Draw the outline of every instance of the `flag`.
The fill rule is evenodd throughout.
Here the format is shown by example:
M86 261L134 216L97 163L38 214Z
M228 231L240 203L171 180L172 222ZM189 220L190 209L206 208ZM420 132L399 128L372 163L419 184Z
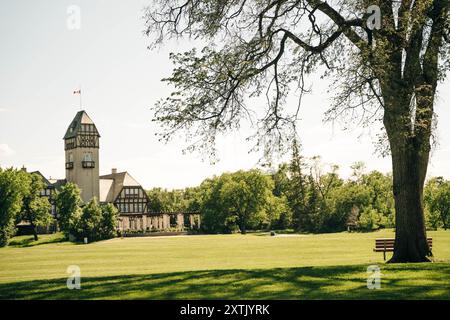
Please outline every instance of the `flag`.
M74 91L73 90L73 94L81 94L81 89L79 89Z

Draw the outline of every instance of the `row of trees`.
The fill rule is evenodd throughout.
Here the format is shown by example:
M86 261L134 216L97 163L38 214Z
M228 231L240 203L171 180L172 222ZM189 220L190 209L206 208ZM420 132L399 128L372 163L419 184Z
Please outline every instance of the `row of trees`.
M270 176L257 169L246 171L240 171L233 173L227 173L204 180L198 187L170 191L157 188L148 191L151 200L150 207L156 212L165 210L170 211L200 212L202 216L202 227L204 231L214 233L232 232L239 231L245 233L247 229L255 229L268 228L279 220L281 216L289 211L286 200L284 196L279 197L273 194L274 183Z
M38 240L38 227L45 227L57 222L60 229L68 238L71 234L75 239L80 240L86 237L91 241L110 238L116 236L117 210L112 204L99 205L95 198L85 205L81 201L79 188L71 183L66 184L54 197L57 215L56 220L51 213L52 206L48 197L41 194L46 187L41 176L37 174L11 168L7 169L0 168L0 246L5 246L8 242L9 238L15 234L17 224L22 221L29 223L32 228L35 240Z
M295 145L291 162L280 165L278 169L270 173L254 170L229 173L207 179L198 187L170 191L159 188L148 190L150 210L154 212L199 211L202 215L202 229L211 233L244 232L249 229L293 229L305 232L333 232L345 230L348 226L364 231L395 226L395 207L392 189L392 176L375 171L366 173L364 164L359 162L352 166L353 173L350 179L344 180L338 174L338 167L333 165L327 171L319 156L306 160L300 154ZM45 186L40 176L20 170L8 169L4 170L0 169L0 245L4 246L15 231L16 224L21 221L28 221L34 230L35 239L38 240L37 227L46 226L54 222L48 198L40 195ZM100 205L95 198L86 204L82 203L79 187L69 182L57 192L54 199L57 213L57 222L60 229L67 237L71 235L79 241L86 237L91 241L115 237L118 211L112 204ZM450 182L439 177L430 179L426 184L424 197L426 222L429 229L443 228L447 229L450 225Z
M285 194L292 212L292 225L295 229L310 232L331 232L345 230L348 226L367 231L385 227L394 227L394 202L392 194L392 178L388 175L375 171L364 173L364 167L362 163L357 163L352 166L353 172L352 178L345 181L337 174L338 167L333 165L328 173L322 173L323 167L318 157L313 158L311 164L307 165L302 158L294 158L290 165L282 165L278 171L273 176L277 186L276 193Z
M319 157L305 159L300 155L298 146L294 145L292 160L288 163L280 165L278 169L269 173L258 170L240 171L233 173L225 173L220 176L207 179L198 187L172 191L156 188L148 191L151 201L150 206L153 211L199 211L202 215L202 226L205 232L233 232L240 231L245 233L247 229L293 229L304 232L336 232L345 230L349 227L362 231L368 231L395 226L395 204L393 194L392 175L375 171L367 172L364 163L358 162L353 165L351 178L344 180L339 175L337 166L330 164L328 170ZM428 181L425 191L425 209L427 228L434 229L442 227L447 228L450 224L450 183L442 178L433 178Z

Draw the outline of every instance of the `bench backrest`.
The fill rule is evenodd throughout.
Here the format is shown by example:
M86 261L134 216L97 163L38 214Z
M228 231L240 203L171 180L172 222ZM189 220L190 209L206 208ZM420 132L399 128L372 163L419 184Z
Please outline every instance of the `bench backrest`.
M394 248L395 243L395 239L393 238L381 238L375 240L375 248L378 249L384 249L382 248L390 249ZM429 244L430 250L432 247L432 238L427 238L428 246Z

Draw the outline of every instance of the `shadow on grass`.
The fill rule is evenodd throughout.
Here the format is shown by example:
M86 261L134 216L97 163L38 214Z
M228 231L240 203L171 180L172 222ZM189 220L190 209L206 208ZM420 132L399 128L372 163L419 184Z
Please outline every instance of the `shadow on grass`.
M15 247L33 247L35 246L47 244L58 243L67 241L63 235L59 235L53 236L49 237L45 237L39 236L39 240L35 241L33 236L22 236L17 238L13 238L8 244L8 246Z
M69 290L66 286L66 278L47 280L39 280L0 284L0 299L450 299L450 264L420 264L422 265L392 266L383 266L382 288L377 290L368 290L366 283L367 279L366 266L309 267L305 268L283 268L259 270L218 270L179 272L175 273L82 278L80 290Z

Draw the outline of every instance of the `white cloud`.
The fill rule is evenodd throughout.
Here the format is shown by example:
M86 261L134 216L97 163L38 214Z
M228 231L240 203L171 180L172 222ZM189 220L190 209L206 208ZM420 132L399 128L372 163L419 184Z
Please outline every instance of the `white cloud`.
M0 108L0 112L6 112L8 109L1 107Z
M7 157L13 155L15 152L9 145L5 144L0 144L0 157Z

